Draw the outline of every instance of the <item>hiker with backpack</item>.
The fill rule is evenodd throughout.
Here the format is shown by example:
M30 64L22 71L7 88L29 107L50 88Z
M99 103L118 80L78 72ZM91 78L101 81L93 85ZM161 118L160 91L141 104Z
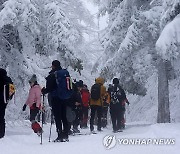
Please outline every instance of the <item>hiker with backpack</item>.
M72 84L69 73L66 69L62 69L62 68L59 61L58 60L54 60L52 63L52 69L50 72L50 73L46 79L46 89L45 86L42 90L42 93L45 94L50 93L52 106L52 110L55 120L56 128L58 135L54 142L67 142L69 141L68 134L68 123L66 115L66 108L72 95ZM63 124L63 128L62 126Z
M129 105L128 99L127 101L126 95L124 91L120 85L119 83L119 79L118 78L114 78L113 81L113 86L112 86L108 88L108 92L110 93L110 113L112 122L113 130L114 133L121 132L124 126L123 123L123 119L124 109L124 105L123 107L124 102L127 102Z
M36 120L36 118L42 108L41 101L41 88L37 81L37 78L35 74L34 73L29 81L30 88L28 97L25 104L24 105L22 110L25 111L27 106L28 105L30 109L30 114L31 128L33 129L34 133L35 133L39 136L41 135L42 131L42 129L40 125Z
M106 89L104 85L103 86L104 82L104 79L100 77L95 79L95 83L91 88L91 94L90 103L91 113L90 117L91 115L90 122L90 131L93 133L95 133L94 129L94 125L95 115L97 113L98 122L97 125L97 129L98 131L102 131L101 128L101 123L102 113L103 99L105 95L106 91Z
M90 93L87 87L87 85L83 84L83 86L80 92L81 92L82 104L82 121L80 127L83 129L88 128L87 124L88 120L88 114L90 99Z
M79 131L78 127L80 124L82 120L82 101L81 94L80 92L83 86L83 82L79 81L75 83L73 90L73 97L72 95L71 99L73 103L73 108L72 106L74 113L75 111L75 118L72 124L73 124L73 133L80 133L80 129Z
M0 68L0 139L4 137L5 135L5 111L8 101L11 99L15 92L15 89L12 81L10 77L7 76L7 73L5 69Z

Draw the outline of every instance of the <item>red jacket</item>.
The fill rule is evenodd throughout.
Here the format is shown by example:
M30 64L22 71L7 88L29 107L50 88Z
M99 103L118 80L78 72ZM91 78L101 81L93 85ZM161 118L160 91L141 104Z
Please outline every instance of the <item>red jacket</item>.
M87 88L83 88L81 91L81 93L82 103L84 107L88 107L89 105L90 97L90 93L88 89Z

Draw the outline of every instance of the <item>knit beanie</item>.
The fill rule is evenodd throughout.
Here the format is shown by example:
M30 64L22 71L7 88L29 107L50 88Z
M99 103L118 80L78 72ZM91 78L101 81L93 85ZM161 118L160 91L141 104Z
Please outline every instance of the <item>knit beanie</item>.
M35 74L34 73L29 81L29 83L33 83L37 82L37 78Z

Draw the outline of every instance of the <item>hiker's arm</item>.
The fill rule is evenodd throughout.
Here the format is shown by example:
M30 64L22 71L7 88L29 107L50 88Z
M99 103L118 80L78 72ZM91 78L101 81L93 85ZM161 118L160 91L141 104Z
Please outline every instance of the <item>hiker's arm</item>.
M53 91L57 85L56 82L56 80L54 74L49 75L46 79L46 88L42 88L42 93L45 94L46 94Z

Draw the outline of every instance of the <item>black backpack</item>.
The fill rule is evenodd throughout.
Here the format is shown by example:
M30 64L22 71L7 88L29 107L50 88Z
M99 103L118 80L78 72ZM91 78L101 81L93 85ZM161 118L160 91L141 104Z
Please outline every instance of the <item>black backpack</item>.
M100 99L100 97L101 85L99 84L94 84L91 89L91 99L96 100Z

